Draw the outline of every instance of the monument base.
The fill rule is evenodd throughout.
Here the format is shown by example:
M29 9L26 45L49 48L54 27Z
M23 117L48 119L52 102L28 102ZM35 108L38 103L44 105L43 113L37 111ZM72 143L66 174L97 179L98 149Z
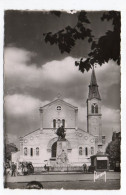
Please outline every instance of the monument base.
M63 139L64 140L58 140L57 143L57 147L56 162L57 166L61 167L61 170L64 171L63 168L63 167L67 165L68 161L68 156L67 152L68 146L67 145L67 141Z

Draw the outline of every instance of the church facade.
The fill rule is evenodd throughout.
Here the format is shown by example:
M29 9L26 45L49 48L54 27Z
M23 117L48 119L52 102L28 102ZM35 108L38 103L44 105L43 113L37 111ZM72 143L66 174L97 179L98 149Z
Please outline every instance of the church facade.
M58 161L61 156L65 155L66 160L61 162L73 165L80 166L84 164L90 165L91 162L90 157L95 154L100 150L104 150L105 146L105 136L102 135L102 123L101 102L101 98L99 92L97 83L94 68L92 71L91 79L89 87L89 92L87 100L87 132L79 128L78 119L78 108L66 102L61 98L59 97L45 106L39 108L40 114L41 123L40 124L40 128L20 138L20 150L16 153L12 153L12 161L19 162L25 161L32 162L34 167L39 167L43 166L47 163L52 166L58 165L59 161ZM60 141L56 133L57 129L62 126L65 131L65 141L58 142Z

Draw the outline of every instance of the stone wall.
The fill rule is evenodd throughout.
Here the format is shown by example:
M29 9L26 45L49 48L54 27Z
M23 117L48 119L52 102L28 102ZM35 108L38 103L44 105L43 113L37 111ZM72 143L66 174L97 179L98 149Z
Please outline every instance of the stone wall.
M55 143L58 139L58 137L53 129L43 129L43 133L42 134L40 130L38 130L28 135L23 138L23 161L27 161L31 162L36 166L38 166L38 164L44 164L51 159L51 151L53 143ZM78 163L89 162L89 159L91 155L91 147L93 147L95 152L95 137L87 133L82 130L70 129L66 129L66 139L68 143L68 148L67 152L69 163L74 163L74 162ZM79 155L79 147L82 147L82 155ZM88 155L85 155L85 147L89 148L88 149ZM37 156L36 154L36 150L37 146L39 149L39 155ZM33 148L33 156L31 156L30 151L31 148ZM24 155L24 149L27 148L27 155Z

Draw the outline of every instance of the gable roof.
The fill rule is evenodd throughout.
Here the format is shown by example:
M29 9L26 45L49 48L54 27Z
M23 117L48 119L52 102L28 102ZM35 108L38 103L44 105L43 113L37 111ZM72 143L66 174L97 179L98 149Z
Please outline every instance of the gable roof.
M27 134L21 137L22 139L30 135L31 134L33 134L35 132L40 131L40 128L39 128L35 130L31 132L30 132ZM77 131L81 131L85 133L94 137L96 137L90 133L89 133L86 131L80 128L79 127ZM68 129L69 129L69 128L68 127Z
M24 138L29 135L41 129L39 128L35 130L31 132L30 132L22 137L23 138Z
M92 137L96 137L94 135L82 129L78 128L79 131L82 131L89 135L94 136Z
M78 110L78 107L76 107L69 103L59 98L58 98L53 101L47 104L40 108L42 108L42 109L53 104L57 102L60 103L60 102L64 104L69 107L73 108L74 110Z

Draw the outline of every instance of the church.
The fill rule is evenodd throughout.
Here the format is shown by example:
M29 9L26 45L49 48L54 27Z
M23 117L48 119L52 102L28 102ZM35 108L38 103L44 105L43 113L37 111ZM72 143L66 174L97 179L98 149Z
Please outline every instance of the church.
M95 155L99 151L105 152L106 142L105 137L102 133L102 122L101 101L101 97L99 91L94 68L93 69L91 74L91 78L89 86L89 92L87 95L87 132L79 128L78 119L78 108L65 101L60 97L49 103L39 108L40 116L40 127L32 132L20 138L20 149L17 153L12 153L12 162L21 162L23 161L28 162L32 162L34 167L42 167L46 164L50 166L58 166L62 164L66 165L81 166L85 163L89 166L91 163L91 156ZM65 140L59 140L57 133L57 129L61 127L61 125L64 129L65 133Z

